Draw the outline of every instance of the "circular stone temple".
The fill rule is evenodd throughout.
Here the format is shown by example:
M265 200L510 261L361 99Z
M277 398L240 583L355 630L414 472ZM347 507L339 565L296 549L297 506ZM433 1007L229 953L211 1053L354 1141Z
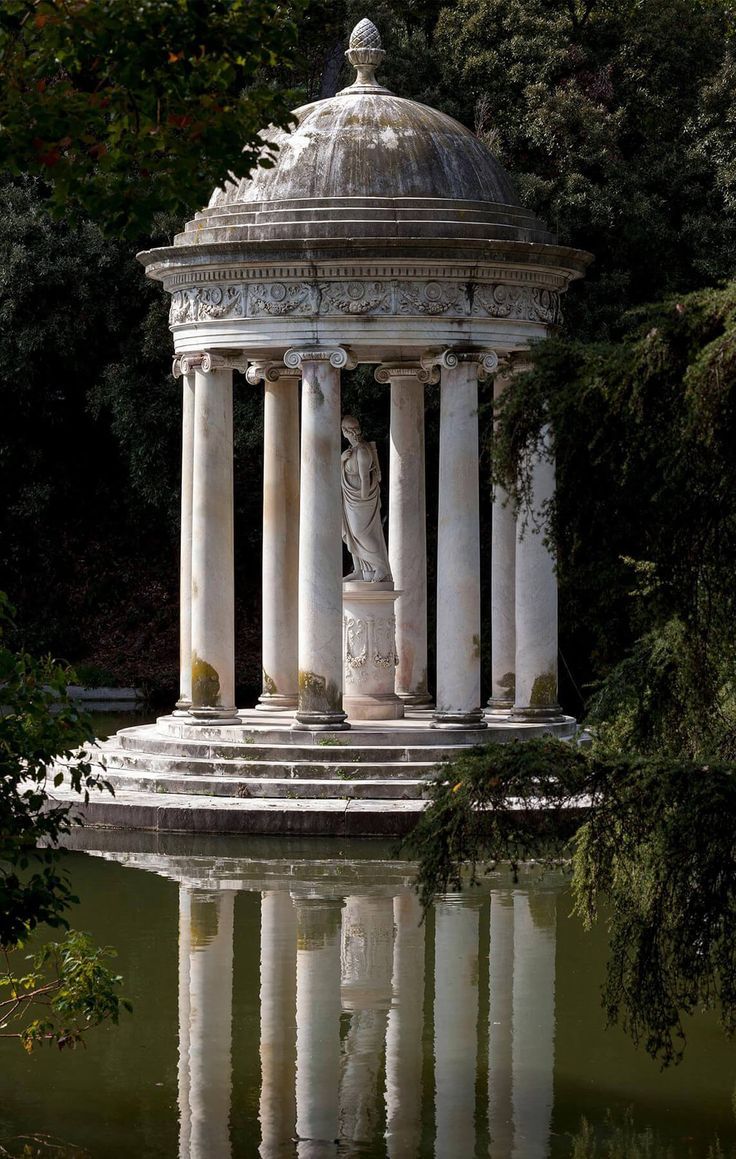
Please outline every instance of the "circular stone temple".
M181 527L181 689L175 713L146 728L124 730L107 744L108 779L117 778L118 805L127 790L203 795L222 807L220 828L371 832L398 831L421 805L424 777L458 746L550 731L569 736L574 726L557 703L557 598L554 562L533 522L554 492L554 471L545 431L532 467L532 510L519 519L503 491L494 493L491 553L491 697L481 700L481 618L477 382L491 376L495 397L512 388L529 349L559 323L561 297L571 281L582 276L591 255L558 244L546 226L521 206L508 175L481 141L453 118L388 91L375 76L385 54L375 25L364 19L354 29L346 55L356 70L355 81L334 96L298 108L292 131L264 130L264 139L278 146L275 165L225 183L169 246L138 255L146 270L171 296L170 323L183 400ZM391 581L342 580L341 370L372 363L378 390L390 390L388 553ZM237 389L264 391L264 445L262 694L255 710L235 705L232 410L234 370L246 375ZM433 701L428 687L424 399L426 388L440 389L440 439L437 525L436 678Z

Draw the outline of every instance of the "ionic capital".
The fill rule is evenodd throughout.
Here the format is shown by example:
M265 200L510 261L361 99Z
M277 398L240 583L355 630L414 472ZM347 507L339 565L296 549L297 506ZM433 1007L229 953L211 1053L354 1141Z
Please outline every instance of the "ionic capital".
M298 380L300 376L300 369L290 367L281 362L269 360L256 360L251 362L246 371L245 376L249 384L256 385L260 382L276 383L282 380Z
M375 369L374 376L377 382L384 384L391 382L396 379L407 378L415 378L420 382L424 384L436 383L439 379L439 372L436 366L424 367L421 362L397 362L393 363L382 363Z
M244 372L247 368L247 361L240 352L223 350L219 352L206 351L187 353L175 356L173 360L172 373L175 378L185 375L193 371L199 371L206 374L221 369L233 369Z
M292 369L301 369L305 362L328 362L332 366L339 369L343 368L352 369L357 365L357 361L347 349L341 346L330 346L326 345L302 348L291 348L285 352L283 360L286 367Z
M497 354L493 351L488 350L478 351L458 351L450 349L438 352L429 352L421 357L421 365L427 369L434 367L447 370L455 369L462 364L474 364L479 381L483 381L496 372L499 362Z

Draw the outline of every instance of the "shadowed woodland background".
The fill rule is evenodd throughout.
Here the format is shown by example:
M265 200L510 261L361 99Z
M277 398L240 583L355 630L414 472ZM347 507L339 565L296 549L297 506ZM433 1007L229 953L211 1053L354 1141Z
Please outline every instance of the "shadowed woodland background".
M246 74L236 67L216 78L235 103L252 90L256 109L284 85L297 92L291 104L331 95L351 78L343 53L351 27L366 14L378 24L388 53L380 80L401 95L441 108L475 130L511 173L523 201L568 243L594 251L596 263L566 297L564 324L501 415L501 431L492 453L490 389L483 392L482 515L487 539L492 473L524 495L523 459L545 415L555 422L559 492L550 527L559 553L562 703L579 717L588 702L640 748L667 742L678 752L734 755L736 500L736 287L736 69L733 8L729 0L640 0L622 3L568 0L470 0L390 6L377 0L369 10L357 3L307 4L292 8L299 39L273 31L269 53ZM167 241L208 198L212 173L192 163L192 125L172 125L169 157L176 154L176 133L188 134L181 168L134 161L100 170L81 195L60 160L30 141L3 179L0 225L0 582L17 608L18 644L74 662L83 678L141 684L168 698L178 690L178 509L180 386L172 378L167 296L144 278L134 252ZM260 647L261 393L238 376L235 407L237 675L242 700L258 692ZM388 467L388 392L363 368L344 378L344 410L358 415ZM436 503L437 388L427 388L430 561ZM240 151L225 112L196 148L222 162ZM6 33L22 4L11 3L2 17ZM10 109L10 78L0 99Z

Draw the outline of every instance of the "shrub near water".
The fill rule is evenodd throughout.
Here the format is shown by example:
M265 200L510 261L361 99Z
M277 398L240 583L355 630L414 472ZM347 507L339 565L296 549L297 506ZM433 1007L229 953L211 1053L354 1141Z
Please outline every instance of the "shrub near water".
M602 1000L610 1023L620 1022L632 1039L665 1066L680 1060L685 1044L684 1017L700 1009L717 1009L726 1035L736 1030L736 767L731 763L682 761L640 756L610 756L584 752L552 739L485 747L444 768L432 787L432 803L408 840L409 851L419 859L419 886L425 907L436 894L478 878L483 863L508 860L515 864L527 857L571 858L574 910L588 927L598 919L601 903L605 901L609 935L609 956Z

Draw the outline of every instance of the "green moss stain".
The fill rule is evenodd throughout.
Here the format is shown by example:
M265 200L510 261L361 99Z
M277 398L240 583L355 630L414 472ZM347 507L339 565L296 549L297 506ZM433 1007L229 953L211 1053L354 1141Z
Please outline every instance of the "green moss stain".
M192 704L197 707L206 707L221 705L220 690L220 682L218 673L211 665L192 653Z
M506 672L496 682L499 688L501 688L508 698L513 700L515 697L515 672Z
M532 689L530 700L530 707L547 707L555 704L557 697L557 683L555 673L549 672L536 677Z
M299 693L299 707L302 711L321 712L341 712L341 703L342 697L341 690L334 682L328 681L321 675L307 671L300 671L298 679Z
M262 668L263 692L268 695L276 695L278 691L277 687L274 681L266 671Z
M479 659L481 654L480 637L478 634L474 634L472 638L473 652L473 656L475 659Z

